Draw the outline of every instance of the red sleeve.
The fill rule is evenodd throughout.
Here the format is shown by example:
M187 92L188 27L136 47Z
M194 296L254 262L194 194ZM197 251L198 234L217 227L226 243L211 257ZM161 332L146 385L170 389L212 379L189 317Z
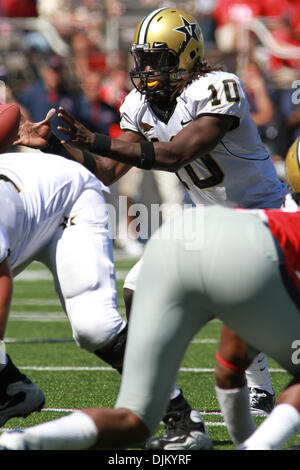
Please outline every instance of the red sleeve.
M278 210L265 210L268 220L269 227L273 235L279 243L283 252L287 271L292 276L294 280L297 279L297 285L300 279L296 276L295 271L300 271L300 211L291 213L285 212Z

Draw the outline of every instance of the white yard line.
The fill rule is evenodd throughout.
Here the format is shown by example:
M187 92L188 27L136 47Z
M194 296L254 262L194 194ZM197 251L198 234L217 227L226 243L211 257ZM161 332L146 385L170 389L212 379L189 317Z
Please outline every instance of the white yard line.
M19 366L18 364L18 368L24 370L47 371L112 371L116 372L115 369L108 367L101 367L73 366ZM180 368L179 371L182 372L193 372L202 373L213 372L216 370L213 368ZM270 368L269 371L276 373L286 373L285 369L274 368Z
M45 280L49 280L49 281L53 280L52 274L48 271L46 269L30 270L30 269L22 272L18 275L15 277L15 281L28 282ZM128 272L128 270L116 270L116 279L119 280L124 280Z
M55 343L57 342L62 343L66 342L65 343L73 342L75 341L69 338L62 338L58 339L54 338L10 338L6 337L5 339L5 343L13 343L17 344L30 343ZM198 344L213 344L218 342L218 340L212 339L206 338L208 339L196 339L191 342L191 343ZM25 315L27 314L22 314Z

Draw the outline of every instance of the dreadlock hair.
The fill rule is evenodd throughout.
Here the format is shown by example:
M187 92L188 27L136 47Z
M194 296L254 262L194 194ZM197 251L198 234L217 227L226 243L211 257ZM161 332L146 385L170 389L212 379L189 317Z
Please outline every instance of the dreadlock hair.
M181 78L179 82L175 87L170 97L170 101L173 101L176 97L177 96L181 94L182 92L188 85L201 76L204 76L209 73L216 71L222 71L223 69L220 65L219 67L215 66L211 66L206 63L208 62L198 62L196 65L195 70L189 74Z
M170 94L161 94L154 97L152 96L146 96L147 101L149 102L151 107L163 122L167 122L170 116L175 108L176 104L176 97L180 95L185 88L191 83L198 78L214 71L224 70L222 67L214 67L207 64L207 62L200 62L197 63L194 71L182 77L178 82L178 83Z

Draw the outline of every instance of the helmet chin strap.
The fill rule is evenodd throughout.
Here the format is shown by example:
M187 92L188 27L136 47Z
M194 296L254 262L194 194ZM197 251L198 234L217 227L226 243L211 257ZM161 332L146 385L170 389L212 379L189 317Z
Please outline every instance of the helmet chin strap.
M170 98L172 93L172 88L161 90L152 95L150 100L149 100L151 108L161 121L167 123L172 115L176 105L176 99L171 102Z
M169 106L170 102L170 98L172 91L169 87L167 88L166 86L166 88L159 90L153 94L151 96L151 102L154 102L155 104L163 109Z
M173 112L175 108L176 104L176 100L171 100L171 96L173 92L173 88L170 84L170 76L168 81L163 88L155 91L150 88L147 84L150 77L144 76L142 81L144 86L138 87L134 79L134 74L130 72L130 77L133 84L136 89L142 94L146 96L149 102L152 109L159 118L161 120L166 123L167 123Z

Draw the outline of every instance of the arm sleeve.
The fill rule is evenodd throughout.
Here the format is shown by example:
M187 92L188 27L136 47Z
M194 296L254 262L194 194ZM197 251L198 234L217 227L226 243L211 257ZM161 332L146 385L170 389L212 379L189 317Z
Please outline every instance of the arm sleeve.
M140 131L137 122L138 111L141 104L141 97L140 93L133 89L127 96L122 104L120 108L120 128L123 130L128 130L139 133Z

